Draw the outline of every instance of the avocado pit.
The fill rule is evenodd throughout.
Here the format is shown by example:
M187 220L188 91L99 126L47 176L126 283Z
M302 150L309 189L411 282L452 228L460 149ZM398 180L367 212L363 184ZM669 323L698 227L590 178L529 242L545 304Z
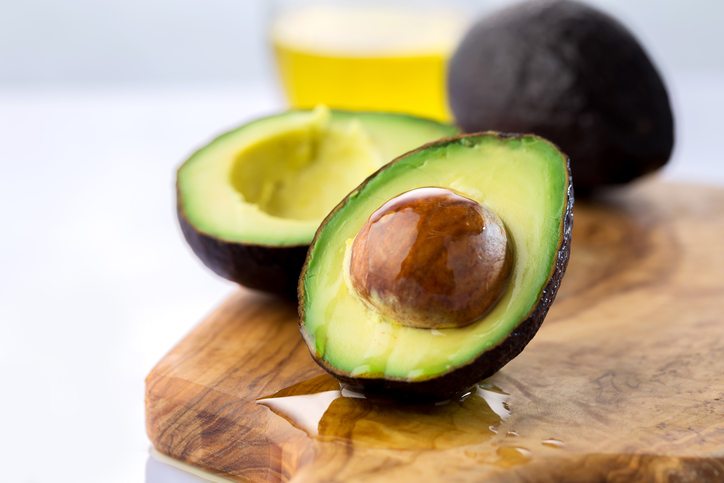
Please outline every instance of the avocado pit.
M502 221L493 211L477 202L447 189L434 187L427 187L411 190L393 198L372 213L352 243L349 271L350 279L355 290L362 299L385 316L409 327L438 329L466 326L484 317L500 298L510 277L513 256L506 229Z

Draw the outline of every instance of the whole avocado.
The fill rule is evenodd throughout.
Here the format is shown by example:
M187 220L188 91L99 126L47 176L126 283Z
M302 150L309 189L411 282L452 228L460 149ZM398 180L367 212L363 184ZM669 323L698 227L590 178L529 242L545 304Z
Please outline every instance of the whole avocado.
M584 194L602 186L626 183L663 166L669 159L674 143L674 124L668 94L660 75L645 51L629 30L607 14L581 3L567 0L543 0L520 3L483 18L468 31L450 61L447 86L450 106L458 125L466 132L491 130L535 133L557 143L571 158L574 184L578 193Z

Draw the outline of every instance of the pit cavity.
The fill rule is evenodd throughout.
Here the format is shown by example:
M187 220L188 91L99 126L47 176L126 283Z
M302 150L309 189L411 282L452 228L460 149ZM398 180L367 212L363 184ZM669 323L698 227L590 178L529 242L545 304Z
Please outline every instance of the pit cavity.
M330 113L326 108L317 108L311 114L308 121L280 126L277 131L251 143L237 154L230 173L231 184L247 203L255 204L258 209L274 217L304 221L321 220L341 199L381 165L381 157L361 123L355 120L332 121Z

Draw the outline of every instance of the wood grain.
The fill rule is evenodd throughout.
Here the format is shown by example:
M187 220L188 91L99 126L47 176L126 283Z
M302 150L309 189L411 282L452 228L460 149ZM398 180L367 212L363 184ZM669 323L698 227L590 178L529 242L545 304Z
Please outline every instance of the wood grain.
M295 306L244 291L234 295L167 354L150 373L146 382L147 431L154 446L162 453L240 481L414 481L724 481L724 190L649 182L576 207L572 259L557 300L537 337L527 349L468 399L437 407L393 407L354 397L340 397L337 384L312 362L297 330Z

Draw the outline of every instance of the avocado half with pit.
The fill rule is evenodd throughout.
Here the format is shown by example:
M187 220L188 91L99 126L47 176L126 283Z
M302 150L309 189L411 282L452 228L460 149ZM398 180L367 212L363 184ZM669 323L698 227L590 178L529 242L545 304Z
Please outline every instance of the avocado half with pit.
M312 110L294 110L253 121L218 137L194 153L179 169L177 175L177 211L183 234L196 255L216 274L248 287L275 293L295 299L299 275L310 243L322 219L346 194L377 169L395 157L426 142L457 133L456 129L448 124L401 114L332 111L321 107Z
M497 371L522 351L537 331L555 297L568 262L572 224L573 195L568 158L551 143L533 135L507 135L491 132L460 136L434 142L405 154L383 167L342 200L322 223L310 248L299 284L301 332L313 357L326 371L355 388L376 396L440 400L458 395Z

